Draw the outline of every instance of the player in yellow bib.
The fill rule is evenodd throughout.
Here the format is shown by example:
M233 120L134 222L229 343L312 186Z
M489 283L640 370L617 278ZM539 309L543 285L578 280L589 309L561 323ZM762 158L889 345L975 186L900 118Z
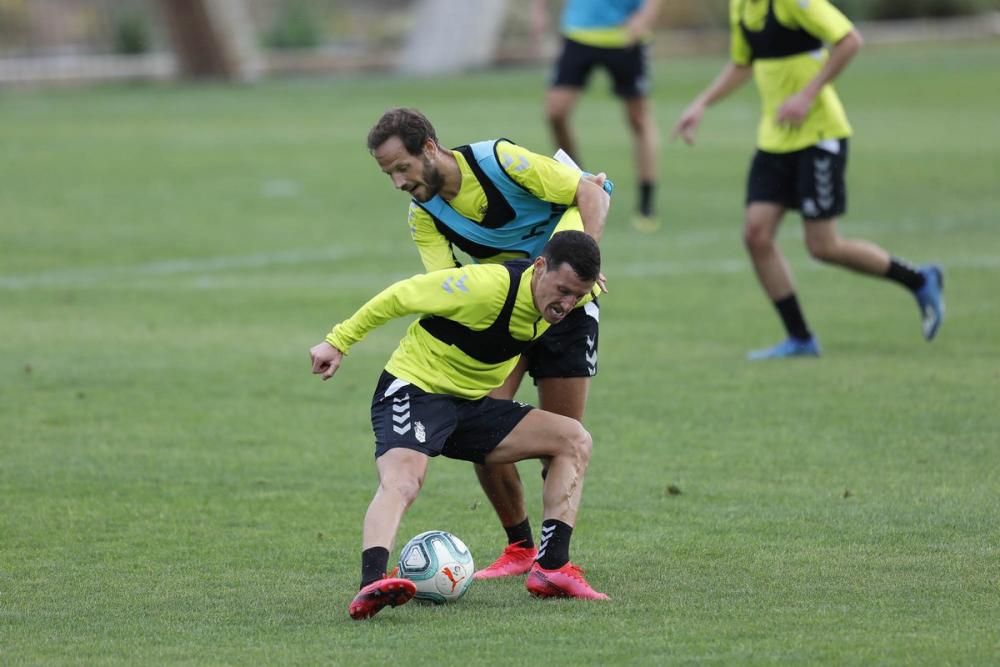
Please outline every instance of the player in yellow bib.
M553 235L536 259L467 266L418 275L388 287L361 307L354 315L334 327L322 342L311 348L312 372L327 380L337 372L345 355L372 330L395 318L417 315L379 378L371 408L379 486L364 518L361 587L348 608L352 619L368 619L385 607L405 603L416 593L413 582L386 574L389 555L403 514L415 499L423 483L430 459L439 455L481 464L510 464L533 457L548 460L548 473L543 485L542 543L524 585L533 596L602 599L609 597L592 589L569 557L569 544L576 518L592 444L591 437L578 420L487 394L505 382L522 352L591 297L600 273L600 254L596 242L582 231L567 231Z
M610 200L603 188L604 176L585 177L576 169L502 139L482 141L450 149L440 145L433 124L416 109L397 108L386 111L368 133L367 145L381 170L389 176L394 187L411 195L408 216L409 230L426 271L439 272L461 266L459 250L477 263L494 263L511 259L534 259L555 231L582 230L596 240L601 238ZM592 376L597 372L599 309L596 299L580 306L525 350L506 381L491 394L494 398L513 399L525 373L530 373L538 389L539 407L582 422ZM525 574L538 554L525 505L523 488L516 466L500 462L477 462L475 472L505 531L508 545L494 562L474 574L477 579Z
M731 60L712 83L694 99L680 117L671 134L691 144L706 109L754 77L761 100L761 115L757 135L757 147L747 181L744 240L760 284L775 306L788 337L776 345L749 353L750 360L820 355L819 343L807 324L796 295L790 268L775 239L785 211L798 209L804 222L805 244L814 259L899 283L912 293L920 309L923 335L928 342L935 337L943 319L943 274L939 265L913 267L870 241L843 238L837 231L836 221L846 210L845 176L851 127L832 83L860 49L863 39L849 20L827 0L730 0Z

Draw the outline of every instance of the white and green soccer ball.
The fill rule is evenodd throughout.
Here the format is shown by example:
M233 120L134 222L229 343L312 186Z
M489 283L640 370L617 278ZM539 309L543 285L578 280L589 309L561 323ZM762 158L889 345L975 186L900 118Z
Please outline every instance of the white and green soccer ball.
M399 576L413 581L416 587L416 598L440 604L457 600L465 594L473 580L474 564L472 555L467 546L457 537L447 532L435 530L424 532L414 537L402 547L399 563Z

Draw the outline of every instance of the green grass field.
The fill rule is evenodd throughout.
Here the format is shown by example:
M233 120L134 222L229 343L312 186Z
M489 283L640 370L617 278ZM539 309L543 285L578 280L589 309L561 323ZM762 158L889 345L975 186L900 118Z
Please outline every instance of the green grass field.
M745 352L780 339L780 325L756 283L740 242L743 181L756 123L757 99L749 88L708 113L696 149L663 141L662 232L642 237L628 226L633 199L630 149L618 106L598 80L577 115L585 165L606 170L619 184L603 245L610 294L602 303L601 372L593 384L587 424L596 441L572 552L610 604L534 600L518 581L478 582L460 603L439 608L411 604L357 624L345 612L358 580L361 518L375 486L368 407L376 376L406 325L394 322L357 347L334 381L325 384L309 374L308 348L378 289L421 268L405 228L406 196L393 191L363 146L367 130L385 107L411 104L429 113L446 145L502 135L542 152L552 150L539 110L545 72L519 69L440 80L315 80L242 87L201 86L5 92L0 102L0 664L26 664L719 664L874 664L983 665L1000 663L1000 264L1000 91L996 77L1000 42L954 46L868 47L838 85L856 130L849 173L850 210L840 229L917 262L940 261L946 268L947 319L937 342L923 342L913 298L894 285L818 265L803 251L799 221L790 218L782 235L808 316L825 349L822 359L748 365ZM420 499L404 519L399 542L425 529L448 529L466 540L481 565L497 555L503 535L466 463L435 459ZM656 105L664 136L689 98L717 72L721 59L662 60L656 68ZM522 464L535 529L541 524L538 465Z

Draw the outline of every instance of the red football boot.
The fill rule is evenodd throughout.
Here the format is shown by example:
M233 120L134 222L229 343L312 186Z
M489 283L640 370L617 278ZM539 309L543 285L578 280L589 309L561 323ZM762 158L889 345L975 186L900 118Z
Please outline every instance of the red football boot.
M594 590L583 577L583 570L569 562L554 570L548 570L540 567L537 562L533 566L525 582L526 589L535 597L567 597L597 600L606 600L611 599L607 595Z
M537 547L520 547L521 541L507 546L497 560L487 567L474 573L472 579L489 579L526 574L530 571L537 555Z
M387 605L394 607L404 604L410 600L416 593L416 588L413 582L407 579L394 577L398 569L394 569L388 576L364 586L353 599L349 607L349 613L352 619L359 620L371 618Z

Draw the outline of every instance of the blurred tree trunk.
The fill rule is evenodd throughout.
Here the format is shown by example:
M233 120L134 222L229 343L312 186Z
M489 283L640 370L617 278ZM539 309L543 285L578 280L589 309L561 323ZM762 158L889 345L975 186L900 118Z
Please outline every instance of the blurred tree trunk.
M260 72L260 59L253 28L244 0L159 0L166 20L181 75L186 78L217 78L235 80L246 80L256 78Z

